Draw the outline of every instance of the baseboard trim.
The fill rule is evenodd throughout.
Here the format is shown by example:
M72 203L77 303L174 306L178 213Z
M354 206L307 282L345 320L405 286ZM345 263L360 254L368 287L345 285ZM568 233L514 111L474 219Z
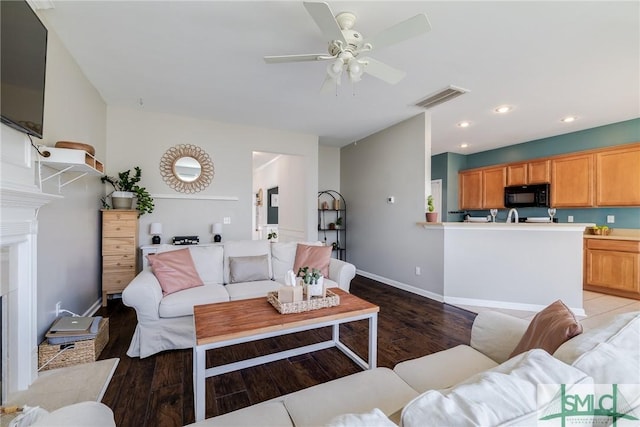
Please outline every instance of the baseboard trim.
M528 311L536 313L540 311L546 307L546 305L532 304L516 303L501 301L477 299L445 296L444 301L445 303L458 306L472 306L492 308L513 310ZM587 316L583 308L576 308L570 307L574 314L578 316Z
M544 309L547 305L516 303L501 301L467 298L443 296L426 290L391 279L361 270L357 269L356 273L362 276L405 291L409 292L440 302L456 306L471 306L524 311L530 311L536 313ZM576 316L587 316L583 308L579 308L569 307Z
M419 295L439 302L445 302L442 295L437 294L417 287L400 282L384 277L371 273L361 270L356 270L356 273L362 276L394 287L399 289Z
M91 317L101 308L102 300L100 297L99 299L92 304L85 312L82 316L87 317Z

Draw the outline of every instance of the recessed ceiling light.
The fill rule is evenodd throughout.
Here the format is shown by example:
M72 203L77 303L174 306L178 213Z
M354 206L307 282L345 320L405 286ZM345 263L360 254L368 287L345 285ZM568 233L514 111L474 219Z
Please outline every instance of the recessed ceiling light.
M467 121L462 121L457 124L458 127L464 128L469 127L471 123Z
M460 148L467 148L469 146L468 143L462 143L461 145L460 143Z
M568 116L561 119L561 122L566 123L570 123L576 120L578 118L575 116Z
M506 105L502 105L504 106L497 107L494 111L498 113L506 113L512 111L513 107Z

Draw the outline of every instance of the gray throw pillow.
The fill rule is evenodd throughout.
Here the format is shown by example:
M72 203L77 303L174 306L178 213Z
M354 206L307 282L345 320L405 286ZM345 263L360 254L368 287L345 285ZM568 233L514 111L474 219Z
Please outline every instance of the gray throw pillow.
M255 256L235 257L229 257L229 263L230 283L246 282L264 280L270 280L269 273L268 255Z

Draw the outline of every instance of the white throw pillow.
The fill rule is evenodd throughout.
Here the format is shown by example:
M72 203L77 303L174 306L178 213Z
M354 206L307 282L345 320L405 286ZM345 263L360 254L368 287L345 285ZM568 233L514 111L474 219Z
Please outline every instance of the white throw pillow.
M402 413L402 426L407 427L422 427L426 425L485 426L495 426L513 422L534 416L538 408L549 403L538 401L538 384L567 384L592 383L591 378L587 374L556 359L543 350L535 349L521 354L494 368L478 374L452 388L444 390L431 390L421 395L406 405Z
M266 255L268 256L269 272L268 277L272 279L273 275L271 264L271 250L270 243L266 240L246 240L242 241L231 241L224 243L224 284L230 284L230 274L229 257L240 257Z

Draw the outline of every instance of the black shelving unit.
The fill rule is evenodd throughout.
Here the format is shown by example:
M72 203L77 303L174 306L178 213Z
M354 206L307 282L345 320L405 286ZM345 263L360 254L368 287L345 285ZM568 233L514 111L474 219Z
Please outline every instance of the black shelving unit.
M341 194L334 190L326 190L318 192L318 238L327 245L333 246L333 256L338 259L346 261L346 245L347 209L345 199Z

